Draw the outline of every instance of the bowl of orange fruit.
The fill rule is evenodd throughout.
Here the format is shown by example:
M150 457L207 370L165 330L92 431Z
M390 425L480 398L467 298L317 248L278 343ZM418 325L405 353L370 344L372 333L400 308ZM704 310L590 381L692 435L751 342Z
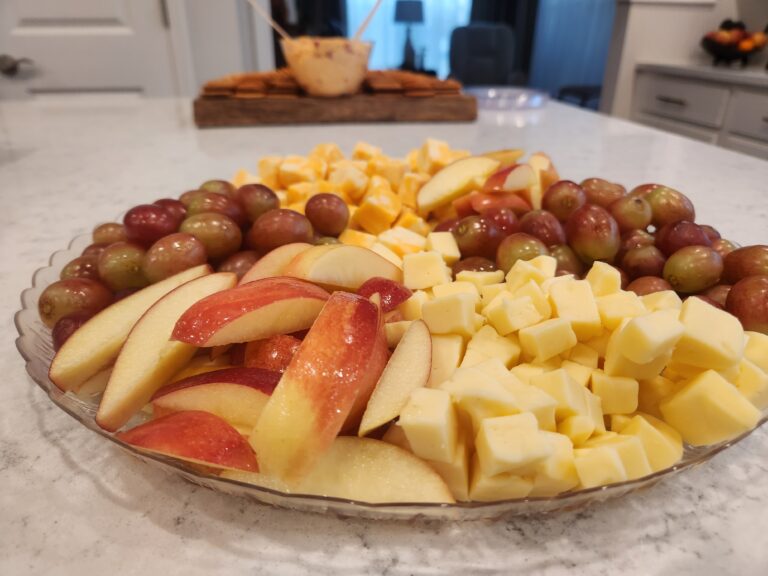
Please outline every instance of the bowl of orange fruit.
M741 61L742 66L746 66L751 55L761 50L768 42L768 25L764 32L749 32L744 23L739 21L725 20L720 25L719 29L708 33L702 38L701 45L714 59L714 65L736 61Z

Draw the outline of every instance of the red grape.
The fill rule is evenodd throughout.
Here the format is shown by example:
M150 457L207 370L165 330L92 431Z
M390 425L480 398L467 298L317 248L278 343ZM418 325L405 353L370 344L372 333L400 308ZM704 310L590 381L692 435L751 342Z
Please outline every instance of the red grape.
M630 280L645 276L661 276L663 272L666 259L662 252L654 246L645 246L630 250L624 255L621 261L621 267L626 273Z
M206 250L202 242L190 234L184 233L174 233L160 239L149 248L144 257L143 264L143 273L150 283L154 283L193 267L207 262L207 255Z
M645 246L653 246L655 242L654 236L644 230L631 230L621 234L620 249L616 256L619 261L627 251Z
M590 264L597 260L612 262L619 249L621 240L617 223L607 210L593 204L587 204L574 212L566 223L566 233L569 244L574 251L585 263Z
M565 222L573 212L582 206L587 202L585 192L579 185L574 182L566 180L562 180L555 183L545 192L542 202L542 207L553 214L560 222Z
M349 210L346 204L339 196L328 193L322 193L311 197L307 202L305 208L305 214L316 231L325 236L337 236L342 233L347 226L349 219Z
M664 266L663 276L677 292L686 293L697 293L717 284L723 272L723 261L719 254L710 247L702 246L685 246L670 256Z
M184 193L179 197L179 201L186 207L196 198L205 194L210 193L203 190L197 189L193 190L190 190Z
M249 245L263 253L268 252L275 248L286 244L300 242L311 243L313 239L313 231L311 223L306 216L289 209L275 209L263 214L254 222L247 235Z
M654 276L644 276L635 279L627 285L626 289L635 293L640 296L661 291L672 290L672 286L667 281L662 278Z
M728 294L729 294L732 287L731 285L722 284L718 284L706 290L703 294L719 304L721 308L725 308Z
M94 243L86 247L81 254L83 256L93 256L98 257L109 244L101 243L97 243L99 244Z
M486 258L476 256L463 259L456 262L452 265L452 270L454 277L461 271L494 271L498 269L494 262Z
M634 197L638 196L643 197L645 196L655 189L663 187L662 185L653 183L646 184L638 185L629 192L629 196L633 196Z
M269 211L280 207L280 202L278 196L268 187L262 184L247 184L237 189L237 198L244 209L248 217L251 222L255 221L261 215Z
M493 223L503 236L507 236L518 231L519 231L520 225L518 219L513 210L501 207L502 208L496 208L486 209L482 215Z
M695 221L695 210L693 204L685 195L678 191L667 187L660 187L652 190L644 197L650 205L652 210L652 218L651 223L658 229L665 225L679 221L684 220L692 222Z
M557 272L579 276L584 273L584 265L573 250L566 244L549 246L550 255L554 257L557 261Z
M540 239L547 246L565 244L566 240L566 236L563 227L556 217L551 213L545 210L533 210L524 215L520 221L520 231Z
M692 222L686 221L679 221L677 222L668 224L659 229L656 234L656 245L665 255L669 256L681 248L694 245L711 246L711 241L707 235L700 226Z
M480 256L491 259L494 256L503 236L500 230L494 225L490 219L480 215L473 215L461 219L453 233L462 256L465 258L473 256Z
M225 215L241 227L245 226L249 221L242 206L236 201L227 196L217 193L208 192L203 194L195 196L187 205L187 217L197 214L206 213L219 213Z
M724 260L724 267L723 278L726 283L733 284L746 277L757 275L768 275L768 245L753 245L734 250L727 254Z
M223 272L232 272L236 274L239 281L243 276L259 259L258 254L254 251L247 250L245 251L241 251L231 255L219 266L218 271Z
M113 292L128 288L140 288L147 285L148 281L143 272L142 268L145 252L141 246L126 242L118 242L107 246L98 258L98 269L100 278Z
M134 207L127 212L124 218L124 223L128 241L147 247L151 245L160 238L176 231L179 224L176 218L167 210L160 206L152 204L145 204Z
M511 235L503 239L497 250L496 261L497 267L507 273L512 267L517 260L530 260L540 255L548 255L549 252L546 246L539 238L520 232Z
M641 197L623 196L609 205L608 210L614 218L622 232L630 231L636 229L646 229L651 222L652 212L649 203Z
M179 225L183 221L186 216L187 210L184 204L179 200L168 198L161 198L153 203L164 208L176 219Z
M80 312L65 316L59 319L53 327L52 334L53 347L54 351L58 351L65 342L78 329L89 319L94 315L89 312Z
M455 211L459 219L463 218L467 216L474 215L480 213L472 206L472 198L480 192L475 191L467 195L462 196L453 200L451 204Z
M229 217L221 213L209 212L188 216L181 224L180 231L192 235L202 243L209 258L213 260L220 260L240 250L243 236L239 226Z
M227 196L234 199L236 196L236 188L230 182L223 180L217 180L209 180L200 185L199 189L206 192L209 192Z
M94 244L110 244L119 241L123 241L127 240L127 235L125 225L113 222L109 222L100 225L95 228L92 235Z
M723 259L725 259L727 255L741 247L736 243L726 239L721 238L713 241L711 247L720 254Z
M743 278L733 285L727 297L726 304L726 310L738 318L741 322L745 330L753 331L768 334L768 275L756 275Z
M440 222L436 225L433 231L436 232L444 232L442 231L454 232L459 222L459 218L451 218Z
M78 313L94 314L112 303L113 299L112 293L101 283L93 280L82 278L72 278L54 282L44 289L38 301L38 310L41 319L50 329L63 317Z
M479 192L470 196L471 204L473 209L480 214L492 209L503 208L510 208L518 217L531 210L531 204L520 195L513 193L489 193Z
M581 186L585 193L587 203L594 204L606 208L615 201L626 195L626 189L619 184L613 183L600 178L589 178L581 182Z
M720 233L713 227L709 225L700 225L700 227L712 242L721 238Z
M81 256L74 259L65 265L60 274L60 279L77 278L86 278L94 280L99 280L98 267L98 257L94 256Z

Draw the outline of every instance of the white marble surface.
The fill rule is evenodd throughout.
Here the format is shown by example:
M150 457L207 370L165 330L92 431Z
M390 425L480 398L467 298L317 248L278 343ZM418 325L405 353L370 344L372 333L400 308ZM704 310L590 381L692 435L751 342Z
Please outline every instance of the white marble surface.
M595 174L631 185L658 180L687 192L697 205L700 222L716 224L724 235L742 243L766 242L768 218L768 163L665 133L554 104L542 111L499 117L491 114L470 125L369 125L196 131L190 121L186 102L102 98L0 103L0 241L3 269L0 275L0 308L6 325L0 334L0 508L0 574L234 574L471 574L504 573L557 574L762 575L768 573L768 431L763 429L706 464L678 475L647 491L578 512L489 523L409 523L354 521L275 510L199 488L135 461L54 407L28 377L13 344L16 335L11 318L34 270L46 264L49 253L66 246L70 238L114 217L132 205L178 194L213 176L227 177L265 153L307 152L317 141L336 140L348 151L359 138L369 140L391 153L402 153L430 134L476 151L515 146L550 152L564 176L578 180Z
M709 80L723 83L761 88L768 88L768 70L761 66L750 66L743 68L735 65L729 66L714 66L710 64L692 64L688 63L674 64L650 63L640 63L637 67L638 71L647 71L668 74L696 79Z

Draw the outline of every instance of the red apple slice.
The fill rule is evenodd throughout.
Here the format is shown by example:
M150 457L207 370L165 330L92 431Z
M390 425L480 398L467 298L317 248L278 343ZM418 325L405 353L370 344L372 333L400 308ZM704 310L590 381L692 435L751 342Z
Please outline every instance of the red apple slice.
M418 209L422 214L426 214L436 209L451 203L455 199L473 190L480 189L490 174L499 168L500 162L496 159L480 156L470 156L453 162L438 172L428 181L422 187L419 191L417 198Z
M277 477L295 479L303 476L311 470L317 458L329 448L361 398L363 408L385 365L387 351L378 307L362 296L337 291L329 299L302 343L264 409L249 440L259 457L260 465L265 472Z
M190 361L196 351L195 347L185 343L169 340L177 318L195 302L202 298L235 285L237 276L232 273L216 273L193 280L175 289L159 300L142 316L131 331L116 361L100 403L96 418L97 423L106 430L115 431L128 422L130 418L144 406L155 392L186 364Z
M200 300L192 305L177 322L172 335L173 339L202 347L206 347L264 339L277 334L285 334L308 328L313 323L329 296L326 291L308 282L288 277L271 277L247 283Z
M402 303L412 296L412 292L401 283L384 278L376 277L368 280L357 290L358 294L370 299L374 294L379 294L382 311L386 313L393 311Z
M81 385L114 362L130 331L146 311L161 298L182 284L199 277L210 274L211 268L206 264L182 272L143 289L114 303L97 314L82 326L64 343L55 356L50 367L49 376L56 386L63 390L77 390Z
M291 335L277 335L263 340L259 340L247 343L245 347L244 360L245 366L283 373L289 364L301 344L301 340Z
M533 168L527 164L516 164L495 172L489 177L483 186L483 192L490 193L494 193L519 192L527 190L536 183L536 174Z
M533 209L540 209L542 205L542 199L544 194L552 184L553 184L561 179L551 160L547 155L541 152L538 152L531 155L528 162L536 174L536 180L534 185L529 190L528 197Z
M514 164L526 153L521 149L503 149L484 153L483 152L482 156L494 159L500 162L499 169L505 168Z
M361 246L335 244L315 246L295 257L283 272L288 275L321 285L330 289L337 289L349 291L355 291L372 277L380 277L402 283L402 269L375 252Z
M225 421L217 416L203 411L188 411L174 413L151 421L116 435L121 441L149 451L181 458L196 463L200 462L221 467L257 472L258 468L256 458L248 443L241 434Z
M413 389L426 386L431 373L432 355L431 336L425 323L419 320L412 322L400 341L385 368L369 400L357 434L362 437L397 417L407 403Z
M312 245L307 243L290 243L276 248L266 254L255 263L245 274L241 279L239 283L241 285L259 279L283 275L283 269L294 257L312 247Z

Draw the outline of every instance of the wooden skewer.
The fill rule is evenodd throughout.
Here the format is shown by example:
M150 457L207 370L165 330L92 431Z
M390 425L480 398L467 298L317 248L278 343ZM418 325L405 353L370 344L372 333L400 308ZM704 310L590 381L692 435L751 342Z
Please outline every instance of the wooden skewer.
M367 16L354 35L353 40L357 41L364 32L368 26L371 20L379 8L383 0L377 0L375 4Z
M249 0L249 2L254 9L283 39L288 40L292 39L289 34L276 22L270 16L263 8L259 3L258 0Z

